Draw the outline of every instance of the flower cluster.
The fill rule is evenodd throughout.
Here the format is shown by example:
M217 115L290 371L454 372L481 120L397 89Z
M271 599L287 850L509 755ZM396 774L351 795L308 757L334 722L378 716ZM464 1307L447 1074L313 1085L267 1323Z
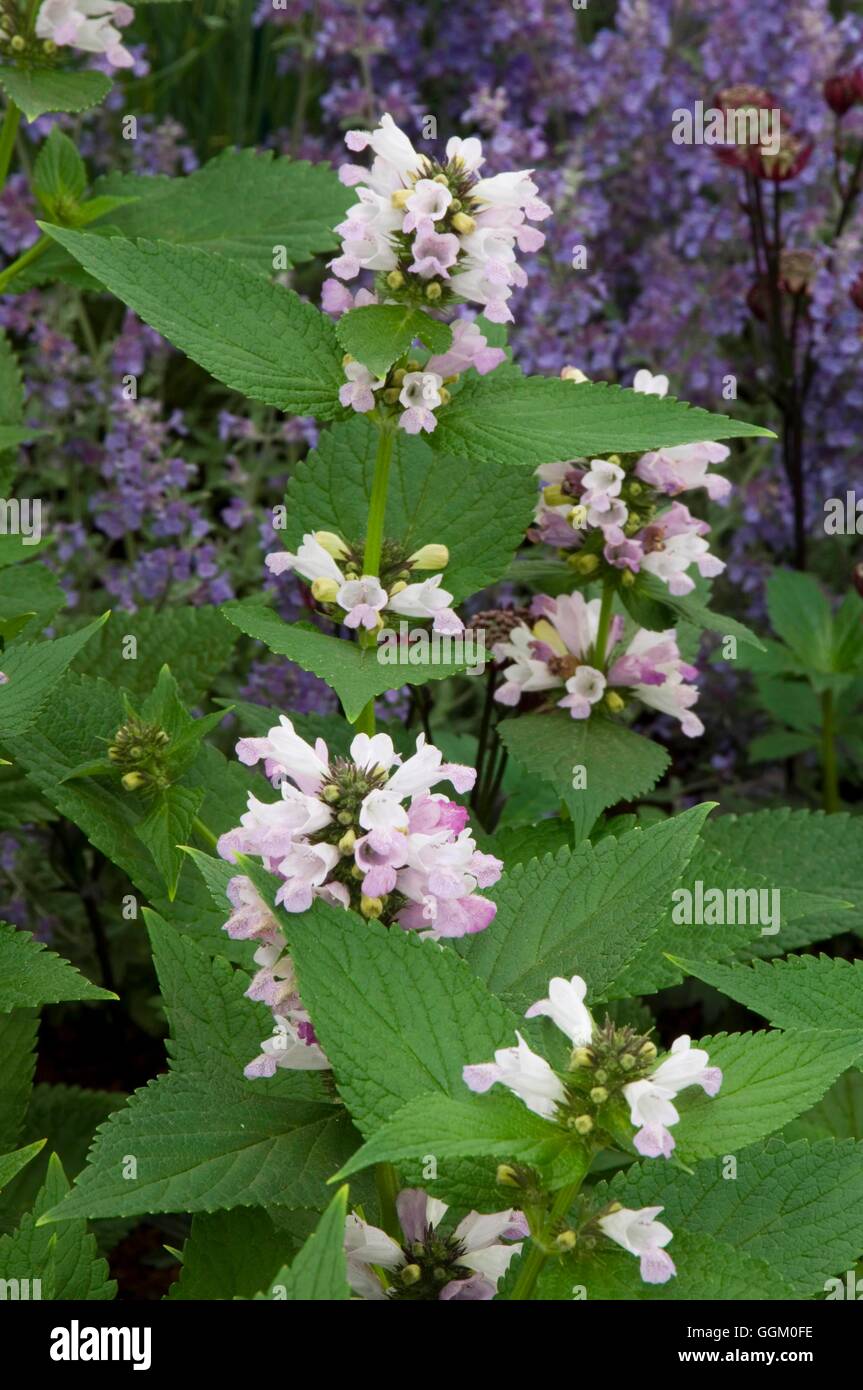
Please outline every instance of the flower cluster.
M668 1128L680 1119L673 1101L684 1088L699 1084L710 1097L716 1094L723 1078L719 1068L711 1067L705 1050L692 1047L688 1035L676 1039L668 1055L656 1066L657 1050L654 1042L626 1027L616 1028L610 1018L598 1029L584 1001L588 987L580 976L567 980L557 976L549 982L548 996L529 1007L525 1017L548 1016L573 1045L567 1070L559 1073L517 1033L517 1046L497 1050L493 1062L468 1065L463 1070L464 1080L472 1092L483 1093L501 1083L537 1115L564 1127L589 1145L603 1142L602 1133L623 1140L626 1114L637 1131L631 1143L645 1157L670 1156L676 1144ZM569 1234L570 1248L582 1239L587 1249L594 1243L593 1231L598 1230L639 1259L642 1278L649 1283L664 1283L677 1272L664 1248L672 1238L672 1231L655 1220L663 1208L628 1209L613 1201L602 1213L588 1216L579 1232ZM513 1181L520 1186L519 1173L513 1171Z
M70 46L80 51L104 55L113 67L133 67L134 57L123 44L120 29L128 27L134 19L134 9L120 0L44 0L38 13L36 24L36 36L59 47Z
M348 1283L363 1300L398 1300L487 1301L493 1299L499 1282L513 1258L521 1252L521 1242L530 1233L523 1214L513 1209L487 1215L472 1211L449 1233L440 1228L448 1206L419 1189L405 1189L400 1192L395 1202L403 1237L402 1244L354 1214L348 1215L345 1236ZM380 1272L386 1271L389 1276L385 1283Z
M251 794L240 826L220 837L219 853L233 863L237 852L262 859L264 867L282 880L274 901L290 913L307 911L316 897L436 940L483 931L495 916L496 905L475 891L495 884L503 866L498 858L478 851L468 826L468 810L430 789L448 779L459 793L472 789L476 771L463 765L444 763L440 751L419 736L415 754L403 762L388 734L354 736L348 758L331 758L322 739L312 747L296 733L290 720L285 717L263 738L243 738L236 747L240 761L251 767L260 761L282 795L277 801L261 801ZM273 1008L276 1035L263 1045L263 1055L247 1069L247 1075L272 1075L276 1066L309 1068L328 1065L320 1050L302 1051L317 1044L296 992L293 968L272 910L243 875L231 880L229 895L235 909L224 928L232 937L257 940L257 971L248 994Z
M656 1067L656 1044L627 1028L617 1029L608 1018L603 1028L598 1030L584 1001L587 987L582 977L574 976L569 980L559 977L550 980L548 997L533 1004L524 1015L529 1018L547 1014L573 1045L569 1069L561 1075L531 1049L519 1033L517 1046L497 1050L494 1062L465 1066L463 1079L473 1092L483 1093L499 1082L521 1098L534 1113L561 1123L584 1138L606 1128L613 1133L618 1127L619 1096L628 1108L630 1121L638 1128L633 1141L635 1149L645 1157L669 1157L676 1144L668 1128L680 1119L672 1102L682 1089L697 1084L710 1096L717 1094L723 1078L720 1069L711 1066L705 1050L692 1047L688 1035L676 1039L667 1057Z
M428 545L409 555L393 543L384 543L380 577L363 574L363 547L350 545L333 533L320 531L305 534L297 552L279 551L266 555L266 567L276 576L293 570L310 583L313 597L321 604L328 616L350 628L378 632L383 626L382 614L386 610L405 618L432 619L434 632L455 635L463 630L463 624L451 607L452 595L441 587L442 575L438 573L420 582L410 582L413 573L444 569L450 556L444 545Z
M579 592L554 598L542 595L533 599L530 610L534 622L514 625L507 639L494 644L493 653L498 661L507 663L494 699L507 706L517 706L526 695L565 691L556 703L576 719L588 719L595 706L603 705L608 712L619 713L633 696L645 705L679 720L684 734L693 738L704 732L703 725L692 709L698 698L698 689L693 683L699 672L681 658L674 629L656 633L640 627L624 646L624 620L616 614L609 623L604 650L598 652L601 600L586 601Z
M517 262L516 250L529 253L540 249L545 237L528 223L550 216L550 208L539 199L529 171L508 172L481 179L478 172L485 162L480 139L452 137L447 143L444 162L419 153L388 113L373 132L350 130L345 137L348 148L355 153L370 147L374 156L370 170L349 163L339 171L343 183L357 188L358 202L351 207L346 220L336 229L343 239L341 253L330 265L340 280L353 280L363 269L377 273L381 292L396 301L443 308L459 300L478 304L493 323L513 321L507 302L514 286L526 284L526 275Z
M634 575L644 571L667 583L670 593L682 596L696 587L688 571L695 566L702 577L716 577L726 565L711 553L705 537L710 531L708 524L694 517L684 503L676 501L663 511L664 498L703 487L712 500L725 501L732 487L722 475L708 471L710 464L723 462L730 452L724 444L705 442L652 450L625 465L619 456L544 465L537 470L543 485L531 538L570 554L570 564L584 578L598 573L603 562L623 572L624 583L631 583ZM665 397L669 379L641 369L632 384L637 392ZM586 379L576 368L563 368L562 377L576 381Z

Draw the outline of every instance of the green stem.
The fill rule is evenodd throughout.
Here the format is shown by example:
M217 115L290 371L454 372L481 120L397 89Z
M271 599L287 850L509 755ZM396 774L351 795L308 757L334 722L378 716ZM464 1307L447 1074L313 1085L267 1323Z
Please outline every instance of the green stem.
M400 1244L401 1240L401 1231L396 1204L396 1199L400 1190L398 1177L394 1166L386 1161L375 1165L375 1179L380 1208L380 1223L383 1230Z
M822 718L822 745L823 801L825 813L835 813L840 809L835 731L835 717L833 691L825 690L821 695Z
M606 663L606 649L613 611L614 587L613 579L606 579L603 588L599 622L593 657L596 668L603 671Z
M200 837L212 847L216 847L218 842L217 838L209 828L195 815L192 822L193 829L198 833Z
M363 575L379 576L384 536L389 475L394 443L392 427L388 422L380 426L368 515L363 563ZM374 698L372 698L361 712L355 723L357 731L373 735L375 731L375 715Z
M53 243L52 239L43 235L38 241L14 261L9 264L0 274L0 293L5 292L6 287L15 276L27 266L42 256Z
M567 1214L581 1187L581 1179L559 1191L552 1206L547 1226L540 1239L533 1237L528 1253L522 1263L512 1291L509 1297L514 1301L525 1301L531 1298L538 1277L546 1260L552 1252L546 1247L546 1239L553 1235L555 1225Z
M7 106L0 134L0 191L5 186L21 116L21 112L14 102L10 100Z

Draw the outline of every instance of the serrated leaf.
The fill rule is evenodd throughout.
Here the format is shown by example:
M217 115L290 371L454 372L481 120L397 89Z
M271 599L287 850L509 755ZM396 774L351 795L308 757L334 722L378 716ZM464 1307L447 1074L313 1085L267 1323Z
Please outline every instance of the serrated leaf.
M168 1300L201 1301L252 1298L261 1288L269 1284L283 1263L288 1240L263 1208L238 1208L230 1211L195 1215L192 1221L191 1232L184 1246L180 1277L170 1286Z
M2 1220L8 1230L17 1223L24 1211L32 1208L47 1178L50 1156L56 1153L68 1178L73 1179L84 1166L94 1131L115 1110L123 1106L126 1098L123 1093L91 1090L73 1086L39 1084L33 1088L22 1134L23 1141L45 1143L41 1155L24 1169L2 1196ZM17 1012L5 1017L18 1018Z
M787 570L779 570L769 578L766 588L768 615L776 633L809 669L829 672L832 668L832 616L830 606L820 585L813 576Z
M452 331L448 324L432 318L422 310L408 305L368 305L348 311L338 321L336 330L339 341L346 352L369 368L376 377L385 377L390 367L407 352L413 341L418 338L434 353L444 354L452 344Z
M663 775L670 763L669 755L663 747L619 724L602 717L573 721L566 712L556 710L547 714L533 714L504 719L499 726L500 739L520 765L549 783L559 799L565 801L572 819L575 844L587 836L602 811L622 800L634 800L650 791ZM575 768L586 769L586 787L576 790L573 785Z
M582 1141L563 1129L529 1110L520 1100L505 1096L456 1098L432 1093L414 1099L397 1111L345 1165L336 1178L346 1177L376 1163L421 1158L432 1153L440 1166L448 1160L475 1157L503 1159L543 1169L548 1182L555 1188L582 1180L590 1165L590 1154Z
M251 270L214 253L189 246L174 246L162 241L138 241L65 230L44 223L42 230L68 249L81 265L176 347L227 386L287 412L329 420L344 414L337 395L344 378L333 325L325 316L285 286L270 283Z
M105 74L95 71L71 72L51 68L21 69L9 66L0 67L0 84L6 94L23 112L29 123L48 112L80 112L102 102L111 90L112 82Z
M691 853L710 808L708 803L644 830L634 829L618 839L608 836L595 845L585 841L573 851L560 850L554 859L544 858L513 868L489 894L499 907L490 929L461 943L464 955L491 991L521 1015L530 1004L546 995L550 977L580 975L588 982L587 1001L600 1000L626 964L655 929Z
M855 1067L843 1074L815 1106L789 1123L782 1132L782 1137L790 1143L799 1139L815 1141L825 1138L862 1140L863 1136L863 1073Z
M318 899L310 912L296 915L290 924L290 945L300 981L301 993L323 1047L332 1064L339 1087L360 1130L369 1134L407 1100L436 1090L445 1094L465 1095L462 1066L485 1059L511 1037L518 1021L486 988L454 951L363 919L350 911L335 909Z
M49 623L66 603L66 595L55 575L41 562L35 561L24 565L16 565L0 570L0 618L8 619L28 614L28 622L24 630L28 636L34 636Z
M698 1045L709 1051L710 1065L721 1068L723 1076L720 1092L711 1098L698 1088L689 1087L675 1101L681 1117L674 1129L677 1155L685 1162L719 1154L730 1154L775 1132L819 1100L838 1077L863 1054L863 1036L847 1031L794 1029L783 1032L720 1035L702 1040Z
M91 623L66 636L39 643L21 643L2 654L3 670L9 681L0 686L0 738L24 733L36 719L48 700L55 686L76 656L104 623L108 615L106 614Z
M173 901L184 856L181 847L189 838L193 822L203 798L203 789L184 787L175 783L157 794L144 817L135 828L135 832L149 850L166 887L169 899Z
M258 1297L289 1301L345 1301L350 1298L344 1242L346 1209L348 1188L343 1186L335 1195L315 1230L302 1247L290 1267L283 1267L276 1276L267 1293Z
M265 643L271 651L289 658L321 678L339 695L348 721L354 722L369 701L386 690L397 689L406 684L419 685L431 680L441 680L464 671L470 663L468 659L421 663L381 660L388 652L384 647L363 649L359 644L326 635L303 625L286 623L271 609L258 602L228 602L221 610L227 619L243 632Z
M432 446L454 456L480 461L493 459L511 466L530 468L548 462L613 453L631 453L711 439L758 436L773 437L771 430L689 406L671 397L662 398L603 383L579 383L544 377L500 378L496 372L487 377L465 382L447 407L438 412Z
M709 1235L755 1258L767 1261L780 1279L790 1282L799 1298L823 1293L826 1278L851 1268L863 1249L863 1146L850 1141L788 1144L774 1138L738 1154L736 1179L727 1179L721 1159L700 1161L691 1175L656 1161L634 1165L627 1174L614 1180L605 1195L633 1208L660 1204L664 1209L661 1219L673 1230Z
M536 501L536 482L529 474L516 476L497 461L467 467L463 461L434 453L424 441L397 430L388 486L385 538L402 542L408 555L426 544L445 543L450 553L442 584L458 601L502 579L533 517ZM323 433L317 447L294 468L286 494L288 513L283 544L296 552L304 533L321 529L341 533L351 544L363 541L366 532L378 432L363 416L358 416Z
M28 932L0 921L0 1012L21 1008L36 1007L46 1003L76 1000L113 1000L118 997L111 992L91 984L69 962L49 951Z
M35 1066L35 1047L39 1021L37 1011L28 1009L17 1009L0 1015L0 1056L2 1063L0 1070L0 1154L13 1150L21 1134L30 1097Z
M39 1218L50 1208L59 1203L70 1189L58 1157L54 1154L49 1163L45 1183L38 1196L32 1212L24 1215L16 1231L0 1238L0 1279L42 1279L41 1297L59 1300L106 1301L116 1297L116 1283L109 1278L108 1264L98 1254L95 1238L88 1234L84 1220L72 1221L59 1230L39 1225Z
M34 1159L44 1146L45 1140L41 1140L12 1152L0 1154L0 1191L28 1164Z
M849 962L837 957L794 956L768 963L756 961L751 965L725 966L699 961L679 961L686 972L699 978L766 1019L775 1027L858 1031L863 1045L863 961Z
M237 640L236 629L226 622L218 608L206 606L187 607L157 609L142 607L135 614L113 613L89 649L79 668L127 690L135 697L142 697L151 690L163 665L168 665L184 700L195 704L212 686L215 678L227 665ZM133 635L136 643L134 660L124 658L124 638Z
M65 206L77 203L85 192L87 185L87 174L85 165L73 141L55 125L51 130L36 159L33 174L33 190L40 201L50 212L58 205Z
M537 825L522 825L505 827L483 841L483 849L494 854L503 861L509 874L516 865L524 864L533 859L541 859L548 855L556 856L561 849L571 850L571 828L568 820L554 817L538 821Z
M736 619L713 611L694 594L680 596L672 594L667 585L652 575L643 572L632 589L620 588L620 596L625 605L641 624L653 630L661 631L673 625L675 620L686 622L698 629L714 632L722 636L733 636L740 642L761 652L766 650L763 641ZM637 607L638 599L645 599L656 608L649 615Z

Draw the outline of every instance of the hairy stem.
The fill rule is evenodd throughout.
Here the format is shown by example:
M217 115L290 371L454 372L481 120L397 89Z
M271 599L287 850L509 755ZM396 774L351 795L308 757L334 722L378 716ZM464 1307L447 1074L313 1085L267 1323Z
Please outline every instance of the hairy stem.
M363 575L379 576L384 535L388 487L394 440L392 429L389 424L382 424L380 428L369 507L363 561ZM355 726L358 731L373 735L375 731L375 717L374 698L372 698L358 716Z
M21 116L21 112L14 102L10 100L7 106L0 134L0 190L4 187L6 182Z
M523 1261L509 1300L525 1301L531 1298L539 1275L551 1251L546 1246L547 1239L553 1235L555 1225L565 1216L579 1192L582 1179L559 1190L552 1206L547 1224L540 1239L533 1238L526 1256Z

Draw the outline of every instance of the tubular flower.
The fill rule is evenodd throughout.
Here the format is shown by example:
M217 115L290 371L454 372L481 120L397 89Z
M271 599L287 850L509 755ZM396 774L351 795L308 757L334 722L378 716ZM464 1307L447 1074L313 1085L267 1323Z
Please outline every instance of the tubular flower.
M44 0L36 19L36 34L38 38L51 41L59 46L69 46L88 53L103 53L114 67L131 67L134 61L131 53L123 45L119 30L131 24L134 18L134 9L118 0Z

